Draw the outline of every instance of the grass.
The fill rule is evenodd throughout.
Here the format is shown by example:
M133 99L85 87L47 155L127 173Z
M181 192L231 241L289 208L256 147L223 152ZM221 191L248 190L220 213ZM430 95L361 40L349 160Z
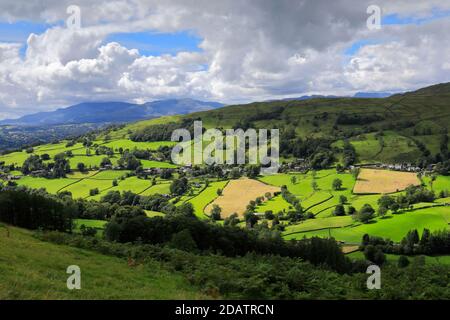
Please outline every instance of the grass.
M60 191L67 191L71 192L74 199L79 198L86 198L90 196L90 190L98 188L100 192L112 187L112 181L108 180L83 179L76 183L68 186Z
M146 215L151 218L154 217L161 217L165 216L165 214L161 212L148 210L145 210Z
M99 229L104 229L104 227L107 222L108 221L103 220L85 219L74 219L74 222L75 230L80 230L78 229L82 226L80 225L84 225L87 227L89 227Z
M111 148L115 151L114 152L118 153L120 147L124 150L128 149L129 150L137 149L144 150L156 150L160 147L167 146L172 146L176 144L176 142L167 141L145 142L136 142L126 139L119 139L117 140L109 141L105 143L102 143L103 146Z
M170 183L159 183L153 186L152 186L141 193L142 196L149 196L155 194L170 194Z
M55 194L60 190L71 184L76 183L80 180L76 179L71 179L67 178L57 179L50 179L35 177L26 176L16 181L18 185L28 187L34 189L38 189L42 188L46 189L46 191L50 193Z
M433 264L450 265L450 255L443 255L439 256L424 256L425 258L425 263L428 264ZM353 260L365 260L364 253L360 251L357 251L347 254L347 258L348 257ZM400 255L390 254L385 254L386 258L388 262L393 264L397 264L399 259ZM413 256L408 256L408 258L411 262L415 257Z
M132 172L128 170L103 170L105 171L100 171L93 177L91 178L98 180L112 180L119 179L122 177L126 177L127 173Z
M450 207L436 207L432 208L426 208L394 215L389 214L385 219L377 218L372 223L359 225L354 227L347 227L327 230L309 231L295 234L285 231L285 239L300 239L306 236L307 237L317 236L322 237L328 237L330 232L332 237L339 241L351 243L360 243L363 235L366 234L388 238L394 241L399 242L405 236L407 232L413 229L417 229L421 235L424 228L434 231L450 228L447 221L450 216Z
M335 228L348 226L353 224L354 222L350 216L341 216L337 217L323 218L313 219L309 219L303 222L293 225L286 227L284 234L288 234L308 231L313 230L317 230L327 228Z
M200 294L198 289L193 287L180 275L162 268L159 263L150 260L144 265L129 267L126 260L103 255L86 250L44 242L33 237L30 231L10 227L10 237L6 237L4 230L0 228L0 293L0 300L45 299L168 299L201 299L206 297ZM81 290L67 290L66 282L69 275L65 272L70 265L78 265L81 270Z

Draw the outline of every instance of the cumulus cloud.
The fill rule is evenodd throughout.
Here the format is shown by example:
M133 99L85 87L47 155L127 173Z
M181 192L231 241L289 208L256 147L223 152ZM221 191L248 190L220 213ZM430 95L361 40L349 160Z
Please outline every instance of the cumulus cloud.
M0 2L0 20L12 22L25 20L56 24L43 33L29 35L25 56L20 54L21 44L0 44L0 117L11 116L58 107L82 101L107 100L145 101L169 97L189 97L222 101L230 103L286 97L312 93L335 94L350 94L356 91L395 91L406 90L433 83L449 81L448 71L450 66L446 58L450 54L449 18L433 19L424 24L386 25L380 30L368 30L366 26L367 8L371 1L280 0L276 1L262 0L239 1L175 0L169 1L145 0L86 1L78 0L82 15L82 28L78 30L66 29L62 23L67 17L66 8L72 1L47 1L33 2L18 0ZM106 40L110 34L149 31L168 33L188 30L201 38L200 52L180 52L174 55L146 56L134 48ZM450 4L437 1L382 0L379 4L385 15L432 17L435 13L450 10ZM357 42L372 39L377 41L362 47L351 56L344 54L345 50Z

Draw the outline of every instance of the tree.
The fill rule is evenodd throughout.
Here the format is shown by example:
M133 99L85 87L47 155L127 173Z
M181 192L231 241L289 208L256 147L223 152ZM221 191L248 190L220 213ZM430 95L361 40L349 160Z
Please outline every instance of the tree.
M113 188L114 187L118 186L118 182L117 179L114 179L112 183Z
M383 207L387 209L390 209L395 202L395 198L391 197L393 196L384 195L380 197L377 202L379 206L379 207Z
M339 200L340 204L344 204L347 203L347 197L343 195L340 195Z
M354 215L356 213L356 209L352 206L349 206L347 209L347 214L350 215Z
M378 214L380 217L384 217L386 214L388 210L386 207L380 206L378 209Z
M256 178L260 173L260 166L258 165L250 165L246 167L246 173L249 178Z
M222 209L216 204L214 204L212 209L211 210L210 215L212 220L217 221L221 219L221 215Z
M410 263L409 259L406 256L402 255L401 255L398 260L398 266L399 268L403 268L407 267Z
M365 258L379 266L383 265L386 260L386 258L384 254L381 249L373 245L370 244L365 246L364 253Z
M118 161L118 165L128 170L136 170L141 164L140 160L139 160L132 154L128 152L125 152Z
M356 215L354 215L355 219L363 223L368 223L372 218L373 220L375 210L374 210L370 204L364 204L364 205Z
M290 180L293 185L295 185L297 181L297 179L295 175L293 175Z
M176 249L185 251L190 252L194 252L198 250L198 249L197 245L188 229L184 229L184 230L174 234L173 235L170 242L169 241L169 246Z
M104 157L101 162L100 165L100 167L104 167L103 168L107 166L111 166L112 164L111 160L107 157Z
M312 189L315 191L319 190L318 189L318 185L316 181L314 179L311 184Z
M240 221L237 213L234 213L229 216L230 217L225 218L224 223L225 226L236 226Z
M52 176L54 178L61 178L66 177L66 174L70 172L70 165L69 160L66 159L64 153L59 154L55 155L54 160L55 161L53 165Z
M42 160L39 156L35 155L30 155L24 162L21 169L23 174L28 174L34 171L40 170L44 169L44 165Z
M175 214L183 216L192 218L195 217L193 205L189 202L186 202L179 206L175 208Z
M85 164L80 162L80 163L77 164L77 169L81 172L85 172L86 170Z
M220 196L222 195L222 189L218 188L216 192L217 195Z
M392 213L395 213L393 214L398 213L396 212L400 209L400 205L396 202L392 204L391 207Z
M266 211L265 212L265 219L269 220L273 220L275 217L275 215L274 215L272 210L268 210Z
M175 195L178 196L182 195L187 191L189 186L188 181L189 180L185 177L182 178L178 179L177 179L172 182L170 186L170 192Z
M270 192L266 192L265 194L265 198L268 200L270 200L272 198L272 194Z
M345 214L345 209L343 205L341 204L340 204L336 206L333 212L333 215L338 216L344 216Z
M246 212L244 215L244 218L247 224L247 227L252 228L253 228L258 221L260 219L254 213L250 212Z
M97 233L97 229L96 229L92 227L86 227L83 223L80 227L80 231L83 236L90 237L94 237Z
M333 180L332 185L332 189L336 191L341 189L342 187L342 180L337 178Z
M92 196L98 195L100 193L98 188L93 188L95 189L91 189L89 192L89 195Z

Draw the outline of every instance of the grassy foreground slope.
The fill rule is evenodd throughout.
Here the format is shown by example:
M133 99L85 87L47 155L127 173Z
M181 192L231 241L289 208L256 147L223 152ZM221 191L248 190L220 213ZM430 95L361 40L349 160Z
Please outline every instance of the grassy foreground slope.
M9 299L197 299L204 298L197 289L191 286L180 276L162 269L158 263L148 263L134 267L129 267L126 260L102 255L94 252L76 248L44 242L33 237L31 232L17 228L10 228L10 236L7 238L5 228L0 228L0 300ZM78 265L81 269L81 290L67 290L66 282L69 275L65 271L69 265Z

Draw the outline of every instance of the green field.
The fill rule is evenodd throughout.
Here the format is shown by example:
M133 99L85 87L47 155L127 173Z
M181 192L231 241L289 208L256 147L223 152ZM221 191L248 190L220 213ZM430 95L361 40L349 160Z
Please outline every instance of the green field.
M43 242L34 238L30 231L10 227L10 237L6 237L6 231L0 227L0 273L1 277L0 286L0 300L17 299L145 299L198 299L205 298L197 289L188 284L187 280L173 272L163 269L159 263L149 261L144 265L129 267L126 260L72 247ZM68 276L66 269L72 265L78 265L82 271L81 290L68 290L66 284Z
M443 256L425 256L424 255L426 264L433 264L450 265L450 255L445 255ZM347 254L347 257L354 260L365 260L364 254L360 251L356 251L349 254ZM389 254L385 254L386 258L389 263L396 264L398 263L399 255ZM415 257L408 257L408 258L411 262L414 258Z
M117 140L109 141L105 143L104 141L102 144L103 146L111 148L116 152L118 152L120 147L124 150L131 150L135 149L148 150L156 150L160 147L167 146L172 146L176 144L176 142L167 141L145 142L135 142L128 139L119 139Z
M193 205L195 214L201 218L206 218L204 208L217 197L217 189L223 189L228 181L219 181L217 182L210 182L209 186L202 192L198 195L188 201Z
M362 224L352 227L347 227L327 229L294 233L296 226L290 226L286 227L285 235L285 239L300 239L304 237L313 237L311 236L327 237L331 234L336 240L355 244L360 243L363 235L366 234L390 239L394 241L398 242L405 236L407 232L413 229L417 229L421 235L424 228L430 229L432 232L449 228L448 220L450 215L450 207L435 207L433 208L421 209L394 215L388 215L384 218L377 218L372 223ZM324 221L329 219L323 219Z
M17 185L25 186L33 189L37 189L44 188L48 192L54 194L62 190L66 187L79 181L78 179L72 179L66 178L49 180L49 179L33 177L26 176L17 181Z
M140 194L143 196L149 196L155 194L170 194L170 183L168 182L164 183L159 183L155 185L151 186Z

